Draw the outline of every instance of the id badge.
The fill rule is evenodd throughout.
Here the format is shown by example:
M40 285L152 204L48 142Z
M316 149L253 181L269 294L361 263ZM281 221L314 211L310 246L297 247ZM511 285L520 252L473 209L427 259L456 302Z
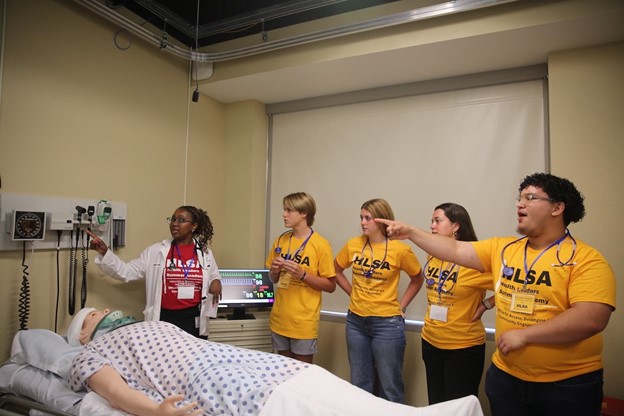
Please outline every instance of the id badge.
M447 322L448 308L443 306L437 305L431 305L430 310L430 317L431 319L443 322Z
M513 293L511 301L511 311L528 314L532 314L534 309L535 301L535 296L531 294L519 293Z
M281 289L288 289L290 283L291 277L292 276L288 273L286 273L284 272L280 277L280 278L278 282L278 288Z
M188 285L187 284L178 286L178 294L177 298L180 299L193 299L194 297L194 290L195 288L193 284Z

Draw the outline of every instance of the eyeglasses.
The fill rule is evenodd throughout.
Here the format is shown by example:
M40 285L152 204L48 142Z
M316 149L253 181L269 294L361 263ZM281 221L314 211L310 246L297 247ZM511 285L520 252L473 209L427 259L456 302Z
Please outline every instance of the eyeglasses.
M177 223L177 224L192 223L193 221L182 218L183 217L177 218L167 217L166 220L168 224Z
M549 201L550 202L555 203L559 201L557 201L548 197L539 196L534 194L528 194L524 195L520 194L515 200L519 203L531 203L532 201L539 200Z

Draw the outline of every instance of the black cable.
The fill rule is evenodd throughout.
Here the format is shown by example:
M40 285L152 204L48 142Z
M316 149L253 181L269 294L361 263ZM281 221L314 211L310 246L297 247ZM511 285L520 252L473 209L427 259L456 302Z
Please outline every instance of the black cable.
M87 272L88 256L87 245L85 245L84 230L81 230L81 240L83 244L81 248L82 262L82 274L81 297L81 309L85 307L87 295Z
M196 57L195 62L195 74L196 88L192 95L192 102L199 102L199 96L198 73L198 67L199 61ZM197 0L197 9L196 24L195 47L195 52L197 56L199 46L198 45L199 22L200 0Z
M76 243L76 247L74 247L73 240L73 229L70 233L70 257L69 282L68 305L68 313L73 316L75 309L75 286L77 263L76 253L77 241ZM76 232L77 239L79 234L77 230Z
M77 212L76 217L78 222L78 226L76 230L75 246L72 246L73 255L70 258L70 262L73 260L71 268L72 272L73 272L70 277L69 312L70 315L73 315L75 311L76 285L77 274L78 266L78 258L77 253L80 241L80 238L82 230L82 218L83 214L87 211L84 207L76 206L76 210Z
M62 230L57 230L57 243L56 266L56 286L57 284L56 293L55 316L55 322L54 331L57 332L58 326L58 313L59 309L60 287L60 248L61 242Z
M30 288L28 278L29 274L28 270L28 266L25 259L26 255L26 240L23 243L23 259L22 257L23 274L22 285L20 291L18 309L18 313L20 326L20 330L26 330L29 317L30 297Z
M87 269L89 261L88 252L90 241L90 237L91 225L93 221L93 217L95 213L96 207L90 204L87 209L88 220L87 223L87 232L81 229L82 251L82 258L83 274L81 292L81 308L85 307L87 296ZM86 240L84 239L86 234Z

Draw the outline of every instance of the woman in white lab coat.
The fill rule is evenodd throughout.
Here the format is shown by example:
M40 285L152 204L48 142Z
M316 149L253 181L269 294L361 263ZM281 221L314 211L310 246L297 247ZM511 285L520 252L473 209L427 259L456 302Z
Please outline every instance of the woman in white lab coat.
M126 282L141 279L146 279L146 306L144 312L145 321L164 321L169 322L196 336L207 336L208 311L211 301L214 306L220 299L222 290L218 267L211 251L208 247L213 235L213 226L206 212L202 209L191 206L180 206L167 220L172 238L152 245L145 249L138 258L124 263L98 236L89 232L92 239L90 247L98 252L94 262L110 277Z

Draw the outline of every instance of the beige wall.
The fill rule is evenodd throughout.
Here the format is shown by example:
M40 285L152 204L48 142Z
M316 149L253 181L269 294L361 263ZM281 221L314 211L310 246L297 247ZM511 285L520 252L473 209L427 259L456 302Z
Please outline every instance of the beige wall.
M619 242L624 229L618 220L624 197L621 191L624 184L624 166L621 160L624 155L624 143L622 139L624 98L624 43L612 44L553 53L549 58L549 95L552 174L569 177L586 196L587 216L581 223L570 226L574 235L599 249L611 264L617 278L624 274L624 263ZM624 316L616 310L604 335L605 395L624 399L624 381L620 375L624 367L621 363L621 352L624 348ZM332 322L322 322L316 362L347 380L349 373L343 324ZM405 365L406 399L408 403L421 406L427 403L426 384L421 356L419 333L411 332L408 337ZM482 382L480 398L485 414L490 414ZM487 367L494 349L494 342L487 341ZM624 294L624 285L618 284L617 298L621 304Z
M624 399L624 380L621 375L624 368L620 355L624 348L624 316L621 311L624 298L624 285L620 283L624 272L624 260L621 241L624 228L620 219L622 206L624 206L624 165L622 161L624 154L624 116L624 42L601 46L557 52L549 56L550 119L552 172L570 178L583 193L586 199L587 216L583 221L571 227L571 231L579 238L596 247L610 263L618 279L617 298L619 309L613 314L604 336L605 382L605 394Z
M202 94L198 103L191 103L188 64L138 40L123 52L115 47L112 36L118 29L70 0L7 0L7 11L0 118L0 172L3 192L94 199L108 198L128 204L127 245L117 253L126 260L134 258L147 246L170 235L164 219L179 205L192 204L207 210L215 227L213 249L220 267L258 267L264 263L266 174L267 166L267 120L262 103L250 102L224 105ZM36 252L30 265L31 305L29 327L54 328L56 281L56 251ZM104 276L92 263L89 268L88 305L121 308L139 317L145 302L143 282L123 284ZM0 252L0 276L6 277L0 296L0 333L13 335L18 329L17 304L22 277L21 252ZM70 319L67 313L68 252L61 251L61 269L59 331L63 331ZM11 335L0 340L0 361L9 356ZM250 235L243 244L231 236Z
M128 51L116 50L111 38L116 29L68 0L8 0L0 123L0 171L3 192L101 199L107 197L128 203L128 245L119 252L126 260L135 257L144 247L168 235L163 218L184 201L207 208L215 224L214 252L221 267L256 266L264 261L266 169L266 120L261 103L251 102L223 105L203 95L198 103L189 104L188 71L186 64L136 40ZM576 236L599 248L613 265L616 276L622 276L624 266L618 252L621 230L616 211L621 205L622 167L620 163L623 97L624 45L616 44L554 53L548 58L552 172L572 178L587 197L588 216L581 224L571 227ZM31 265L31 327L54 328L55 252L38 250ZM0 275L3 280L0 304L0 361L8 357L11 336L17 329L17 300L21 278L21 252L0 252ZM143 283L121 285L103 276L90 265L90 305L119 307L139 315L144 303ZM342 323L322 322L317 363L348 380L344 327ZM624 383L618 376L624 329L620 312L615 314L605 334L605 394L624 398ZM409 332L405 366L407 403L421 406L427 404L419 333ZM61 286L61 330L67 325L65 277ZM67 253L62 253L62 277L67 275ZM57 21L57 25L44 25L43 17ZM480 394L484 410L488 413L486 396ZM190 156L186 159L187 121ZM493 350L492 342L488 342L488 356Z
M253 101L226 105L227 114L225 119L227 135L227 148L224 156L229 162L224 171L224 189L223 198L228 215L221 227L229 238L224 239L222 257L218 259L219 265L232 268L264 268L265 251L266 193L267 157L267 119L263 104Z
M114 27L72 1L60 0L8 0L0 116L0 172L3 192L122 201L128 204L127 245L118 252L122 258L133 259L146 246L169 236L165 218L184 202L206 208L215 224L222 224L225 207L222 200L225 135L225 106L205 96L197 103L191 103L188 85L188 64L137 41L126 51L118 50L113 43ZM54 328L56 281L55 250L35 252L30 267L31 305L29 327ZM21 252L0 252L0 275L3 282L0 298L0 360L8 357L12 335L17 331L17 300L22 277ZM103 276L92 263L89 267L89 305L122 308L140 317L145 300L143 282L123 285ZM68 251L61 251L61 292L59 330L66 328ZM218 225L214 242L217 259L224 232ZM186 155L188 121L188 160Z

